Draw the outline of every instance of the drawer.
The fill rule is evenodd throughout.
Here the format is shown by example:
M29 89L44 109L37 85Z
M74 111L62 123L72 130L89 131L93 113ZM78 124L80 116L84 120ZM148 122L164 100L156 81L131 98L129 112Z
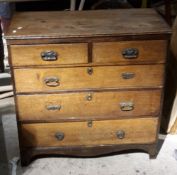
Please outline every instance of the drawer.
M112 42L108 42L94 43L93 46L93 62L98 63L125 63L129 64L146 63L161 63L165 62L167 43L167 41L161 40L152 40L148 41L132 41Z
M161 90L157 90L135 91L123 91L115 92L117 91L107 92L73 93L56 94L34 95L17 95L17 103L19 116L19 120L24 121L51 121L86 120L105 119L131 117L139 117L151 115L159 115L160 108Z
M21 124L21 139L23 146L28 147L46 147L69 146L82 146L102 145L123 144L146 144L152 143L156 141L156 136L158 120L157 118L144 118L140 119L135 119L117 120L99 121L95 121L91 124L87 122L68 122L64 123L30 124Z
M12 62L12 66L33 66L52 65L68 64L87 63L88 61L88 47L86 43L78 43L80 44L74 43L76 44L58 44L38 45L14 45L10 46L10 51Z
M114 66L92 67L60 68L48 68L40 69L36 68L30 69L14 69L15 80L15 84L17 93L22 92L49 92L61 90L72 90L102 88L132 88L136 87L140 88L149 87L158 87L163 85L164 65L143 65L139 66Z

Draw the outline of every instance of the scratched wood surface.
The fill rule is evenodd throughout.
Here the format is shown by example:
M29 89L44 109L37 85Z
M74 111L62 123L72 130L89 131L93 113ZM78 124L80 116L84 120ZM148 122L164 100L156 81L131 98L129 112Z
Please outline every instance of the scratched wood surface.
M160 65L149 65L117 66L106 66L92 67L93 71L92 75L88 74L88 67L64 68L53 68L19 69L14 69L16 92L18 93L29 92L27 93L36 92L53 92L63 90L67 91L68 90L72 90L95 89L99 90L100 89L104 89L113 88L117 89L132 88L150 88L154 87L158 88L163 86L164 65L158 64ZM51 86L46 83L46 79L52 79L55 78L58 83L54 86ZM123 74L128 72L129 73L133 73L134 77L127 79L123 79Z
M16 13L13 18L11 25L8 32L4 35L8 39L13 39L45 38L57 38L80 37L107 36L131 35L160 34L166 34L171 32L168 26L158 14L152 9L120 9L118 10L101 10L93 11L71 12L24 12Z
M46 146L48 147L63 146L86 145L84 146L100 145L123 144L134 144L138 143L140 144L147 143L149 144L155 142L156 138L156 132L158 120L157 118L144 118L140 119L132 119L122 120L96 121L92 123L92 127L88 127L88 122L78 122L56 123L51 123L43 124L45 123L35 124L23 124L20 126L22 133L21 140L24 146L29 147L42 147ZM61 132L64 134L64 138L62 141L58 140L55 136L57 132ZM117 138L116 132L121 131L125 132L125 137L122 139Z
M19 114L19 120L28 122L33 121L50 121L48 122L55 121L84 120L108 119L115 118L133 117L151 116L155 116L159 115L160 109L161 89L156 90L130 91L119 91L97 92L71 93L58 94L32 95L17 95L17 103ZM132 109L129 111L123 111L121 108L121 103L132 103ZM51 110L50 107L53 107L54 105L55 109ZM87 99L91 96L90 100Z
M48 66L46 65L55 66L68 65L68 64L72 65L82 63L87 63L92 60L92 63L102 63L132 64L155 63L164 63L166 56L166 50L167 44L166 40L151 40L147 41L131 41L109 42L97 42L93 43L93 49L89 52L89 48L87 43L59 44L24 45L13 45L9 47L9 50L12 58L12 66L16 67L23 66ZM132 47L138 49L138 53L137 58L133 59L125 59L122 54L123 50ZM54 51L57 55L57 59L53 61L46 61L41 58L41 53L47 51Z
M87 63L88 61L88 48L87 43L78 43L73 44L69 43L71 44L56 44L36 45L12 45L9 50L11 54L12 60L12 65L15 66L28 66L32 65L33 66L37 65L41 66L46 65L55 65L55 66L59 65L68 64L72 64ZM41 52L52 51L56 53L57 55L57 59L53 61L46 61L41 58Z
M114 63L119 62L119 63L123 62L128 64L139 63L146 63L150 62L159 63L165 63L166 53L167 42L164 40L152 40L146 41L148 40L144 41L132 41L112 42L103 42L93 43L93 62L99 63L101 62L105 63L109 63L113 62ZM134 48L138 49L138 55L136 59L126 59L123 57L122 52L125 48Z
M13 18L9 30L5 35L8 45L10 60L9 58L13 78L20 143L22 164L28 164L33 156L43 154L55 153L55 148L63 155L91 155L93 156L125 149L138 148L148 151L151 156L156 155L156 147L158 131L159 131L165 72L165 68L167 45L171 31L169 27L157 13L152 9L128 9L124 10L107 10L72 12L28 12L16 13ZM57 61L45 62L40 58L41 51L49 50L57 50L60 57ZM128 54L136 54L136 58L132 60L126 60L122 55L122 50L125 48L130 51ZM122 111L120 107L122 102L131 104L127 107L132 111ZM125 137L120 139L115 135L119 130L125 132ZM62 132L64 135L62 142L55 137L57 132ZM103 145L110 145L108 149L104 151ZM94 150L94 146L100 147ZM71 150L74 146L77 150ZM138 48L139 53L131 51L137 51Z

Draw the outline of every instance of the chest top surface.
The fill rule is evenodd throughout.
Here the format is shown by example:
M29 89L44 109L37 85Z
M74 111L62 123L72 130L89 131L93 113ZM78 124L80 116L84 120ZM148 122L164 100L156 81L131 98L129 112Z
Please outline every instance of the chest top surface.
M92 11L70 12L19 12L15 14L10 25L9 29L5 35L5 39L29 39L52 38L88 37L117 36L122 36L143 35L170 34L171 32L169 27L154 9L120 9L118 10L102 10Z

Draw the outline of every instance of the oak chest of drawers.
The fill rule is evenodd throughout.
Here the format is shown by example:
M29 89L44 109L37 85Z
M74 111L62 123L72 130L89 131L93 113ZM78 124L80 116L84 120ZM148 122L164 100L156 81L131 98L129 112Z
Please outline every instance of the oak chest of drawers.
M171 32L168 26L154 10L150 9L131 9L129 10L110 10L74 12L24 12L15 14L8 32L5 35L7 41L14 88L21 155L22 164L25 165L29 163L31 159L39 155L47 155L52 154L74 156L96 156L124 150L135 149L143 150L147 152L152 156L156 156L156 147L158 136L162 104L165 72L165 66L168 42Z

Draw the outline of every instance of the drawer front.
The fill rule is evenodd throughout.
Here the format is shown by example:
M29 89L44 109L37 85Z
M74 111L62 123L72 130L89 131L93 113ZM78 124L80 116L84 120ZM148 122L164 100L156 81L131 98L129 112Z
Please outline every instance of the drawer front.
M14 45L10 46L10 50L12 62L13 67L14 66L30 66L53 65L68 64L87 63L88 61L88 48L87 44L83 43L79 43L81 44L59 44L39 45Z
M154 115L159 115L160 108L161 90L149 90L147 91L135 91L103 92L79 93L50 94L46 95L18 95L17 98L19 116L19 120L24 121L37 121L74 120L89 120L115 118L128 117L132 117Z
M140 66L113 66L97 67L89 68L85 67L73 68L63 68L29 69L16 69L14 70L16 89L17 92L45 92L61 90L70 90L102 88L117 88L150 87L158 87L163 85L164 65L142 65Z
M165 62L167 43L168 42L161 40L155 40L151 41L128 41L116 42L112 42L94 43L93 46L93 62L98 63L121 63L128 63L126 64L133 63L131 64L136 63L134 64L141 63L161 63Z
M102 145L123 144L141 144L152 143L156 141L156 136L158 120L157 118L144 118L140 119L132 119L120 120L98 121L92 122L92 126L86 122L68 122L64 123L30 124L21 124L21 141L23 142L23 146L28 147L46 147L69 146L82 146Z

